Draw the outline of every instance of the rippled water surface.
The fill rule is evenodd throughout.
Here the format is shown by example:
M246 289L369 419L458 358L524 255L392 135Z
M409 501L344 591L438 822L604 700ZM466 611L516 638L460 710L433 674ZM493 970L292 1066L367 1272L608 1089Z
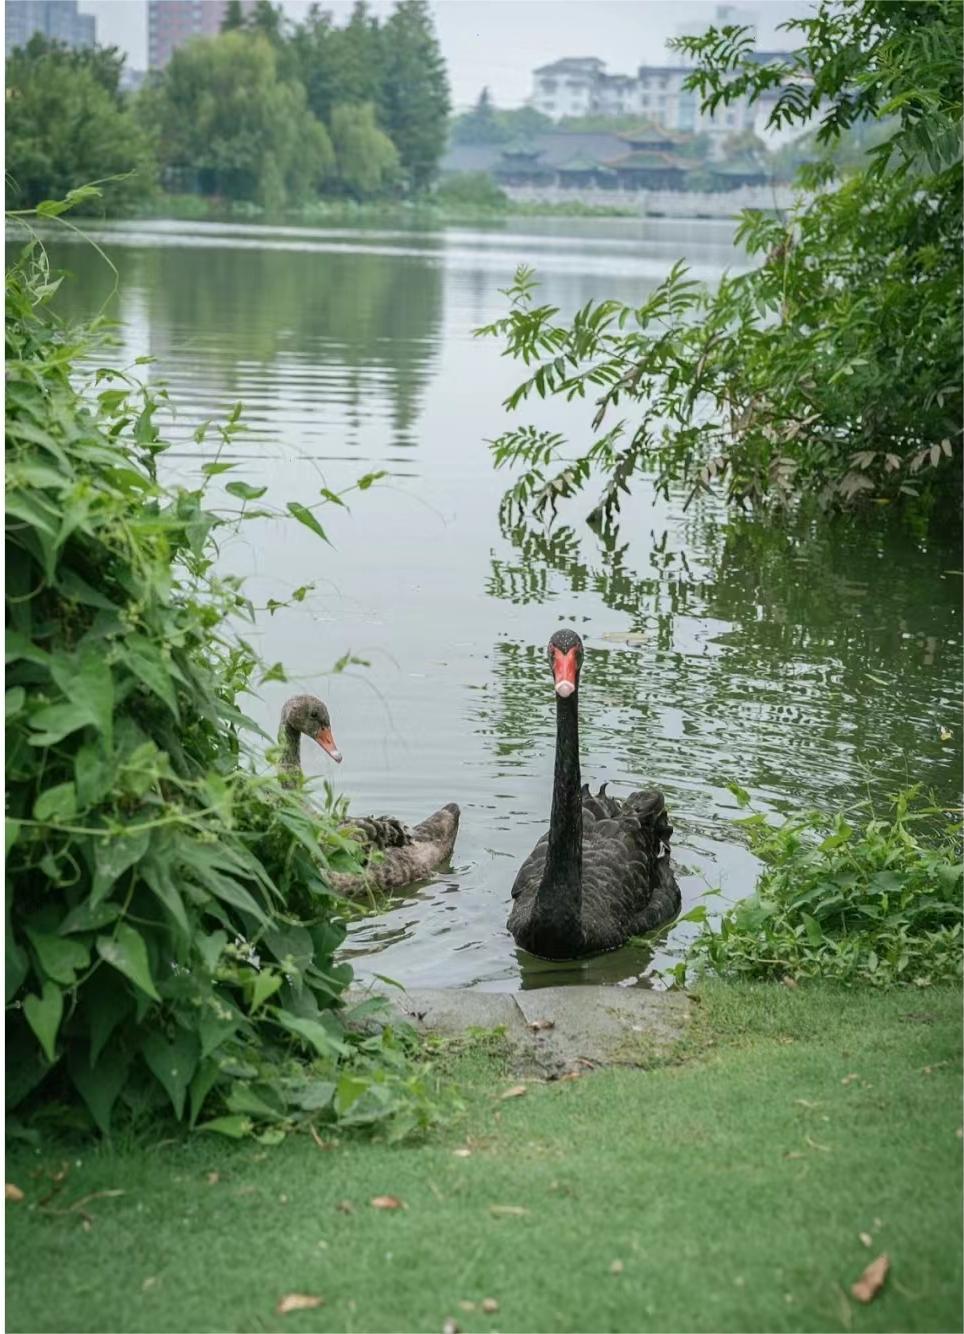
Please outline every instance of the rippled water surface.
M560 623L576 627L588 646L581 691L583 776L621 793L655 782L668 793L685 902L716 886L732 899L752 890L757 865L742 845L727 781L737 780L764 811L836 805L921 780L952 800L959 771L960 558L954 545L890 526L764 525L726 515L714 502L663 502L643 483L626 505L618 538L602 542L583 524L589 498L567 507L551 534L499 527L498 502L507 478L492 471L484 441L504 428L502 400L519 375L495 342L475 340L472 330L504 311L503 288L519 261L537 266L545 300L569 312L590 297L642 298L680 256L709 281L742 259L729 245L729 223L565 221L431 232L144 223L96 231L120 271L119 316L127 355L152 354L177 406L173 468L195 473L214 448L192 443L195 425L243 400L248 431L233 447L238 478L270 483L276 499L316 499L322 485L337 491L372 469L389 469L391 478L322 516L334 550L295 523L253 523L225 558L261 604L307 582L317 588L300 606L261 619L257 632L267 661L283 660L293 681L327 699L344 761L336 776L357 813L392 813L412 823L451 799L463 809L452 869L353 929L348 950L359 973L384 973L407 984L511 989L560 981L634 984L680 947L683 925L655 953L635 947L584 964L547 965L518 954L504 926L515 869L548 824L555 710L543 646ZM54 253L75 275L61 302L73 314L89 313L108 297L112 276L90 249L70 244ZM538 419L585 440L590 414L583 405L547 404ZM272 734L289 687L272 682L251 711ZM329 674L347 651L369 661L370 669ZM327 756L312 747L306 771L334 778Z

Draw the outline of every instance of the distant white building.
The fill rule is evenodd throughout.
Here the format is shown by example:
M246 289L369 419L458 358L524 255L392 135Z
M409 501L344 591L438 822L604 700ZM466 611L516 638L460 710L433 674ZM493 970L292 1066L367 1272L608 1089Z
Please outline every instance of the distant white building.
M772 148L802 132L798 126L776 132L770 131L766 123L780 90L771 90L753 104L741 97L709 114L702 111L700 94L683 86L693 71L693 64L641 65L635 75L607 74L605 63L594 57L566 58L535 69L529 105L556 121L566 117L599 116L639 116L642 120L681 134L708 134L717 148L730 136L751 129ZM717 22L738 22L744 27L754 12L737 10L732 6L720 5ZM777 60L785 53L755 51L752 58L761 63Z
M595 112L598 86L605 80L605 62L594 57L582 58L573 57L560 60L535 70L533 92L530 102L535 109L555 120L567 117L588 115Z
M753 126L754 115L745 99L720 109L713 117L701 113L699 94L683 89L684 80L693 72L689 65L640 66L635 76L607 74L604 62L595 58L567 58L539 68L534 73L530 106L555 120L591 115L637 115L666 129L692 134L704 132L721 139Z

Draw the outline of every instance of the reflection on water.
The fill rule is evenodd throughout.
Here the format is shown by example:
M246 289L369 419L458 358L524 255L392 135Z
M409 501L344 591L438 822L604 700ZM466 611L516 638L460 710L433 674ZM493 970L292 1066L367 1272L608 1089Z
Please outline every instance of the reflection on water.
M97 232L120 270L124 356L152 353L178 407L170 467L193 474L208 455L191 442L195 425L243 400L249 430L232 448L245 480L270 482L279 502L346 486L372 468L389 468L392 479L324 517L334 553L300 526L259 521L224 556L261 604L306 581L317 586L305 603L264 618L257 632L268 661L284 659L296 684L328 699L345 760L337 775L357 811L387 811L413 822L450 799L463 806L453 868L352 929L347 951L360 974L379 972L411 985L473 985L493 989L590 982L647 986L690 929L579 964L547 964L518 953L504 926L515 869L547 826L555 712L543 645L561 622L576 627L587 644L580 705L584 779L622 793L653 782L667 791L685 905L713 886L730 899L751 891L757 867L741 841L726 781L736 779L764 810L835 806L919 780L953 801L959 768L960 562L954 542L911 532L899 523L759 525L704 499L683 512L682 497L660 498L644 484L626 504L618 534L593 533L572 506L550 533L499 524L498 503L505 478L492 472L484 442L504 425L501 404L518 371L472 331L501 313L503 288L520 260L535 264L544 284L541 297L567 312L594 295L641 300L681 254L705 277L740 262L724 223L529 221L488 231L363 230L139 224ZM78 274L63 290L63 309L80 316L107 298L112 278L91 253L72 244L54 255ZM543 404L539 420L554 430L583 431L584 407ZM289 686L271 682L249 710L271 731ZM329 668L348 650L371 662L368 670L330 676ZM333 777L321 751L305 756L308 773Z

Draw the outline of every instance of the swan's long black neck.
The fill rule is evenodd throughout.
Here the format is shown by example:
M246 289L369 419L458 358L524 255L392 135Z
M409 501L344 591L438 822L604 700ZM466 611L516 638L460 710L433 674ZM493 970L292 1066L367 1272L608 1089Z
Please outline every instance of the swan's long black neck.
M582 806L578 727L578 690L566 700L557 696L557 732L553 796L545 871L536 895L535 912L542 934L558 935L571 947L582 934Z
M278 766L281 772L282 781L290 781L302 774L302 768L300 754L301 732L289 723L282 723L278 738L281 751Z

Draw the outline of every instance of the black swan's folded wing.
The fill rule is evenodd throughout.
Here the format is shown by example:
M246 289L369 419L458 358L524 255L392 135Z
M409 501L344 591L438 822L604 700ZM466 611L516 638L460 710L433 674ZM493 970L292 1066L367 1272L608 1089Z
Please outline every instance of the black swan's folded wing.
M680 894L670 864L669 845L672 834L663 795L657 791L632 792L624 801L604 796L602 789L594 801L604 800L607 809L616 808L614 815L585 821L583 849L583 920L586 936L600 948L609 948L627 937L652 930L675 916L680 906Z

